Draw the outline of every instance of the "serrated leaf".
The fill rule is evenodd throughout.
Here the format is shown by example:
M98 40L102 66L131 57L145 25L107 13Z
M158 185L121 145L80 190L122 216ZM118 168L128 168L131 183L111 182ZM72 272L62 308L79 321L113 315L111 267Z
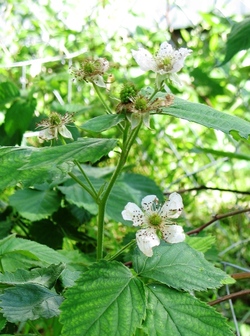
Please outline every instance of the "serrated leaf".
M12 235L0 240L0 257L1 271L6 272L12 272L20 268L27 269L31 267L40 267L48 265L52 262L56 264L70 262L67 258L54 250L44 245L21 238L17 238L13 235Z
M240 51L243 50L250 48L250 18L246 18L246 19L240 22L235 23L232 27L231 31L228 35L227 37L226 48L226 54L224 60L220 65L221 66L228 62L232 57Z
M215 237L211 236L201 237L191 237L187 236L186 239L186 243L191 247L196 250L201 252L204 253L210 249L215 243Z
M248 139L250 132L250 122L247 121L235 116L222 112L220 112L206 105L197 103L192 103L184 100L174 96L174 101L172 105L164 108L160 108L161 114L169 115L197 123L201 125L221 131L227 134L231 134L231 131L237 131L239 136L243 138ZM160 97L164 97L164 93L158 93L157 96ZM231 136L234 136L233 132Z
M64 164L66 162L71 162L75 159L81 163L88 162L95 162L105 155L116 146L117 141L113 139L104 139L80 138L76 141L65 145L53 147L45 147L33 150L29 159L29 163L25 164L21 169L26 169L44 167L53 167L60 164Z
M153 257L147 257L136 248L133 258L133 265L136 272L141 276L155 280L174 288L178 289L182 289L186 291L196 290L199 291L207 290L209 288L217 288L222 286L222 281L229 277L226 273L219 269L214 267L212 264L205 259L203 254L193 249L185 243L169 244L164 242L159 246L153 248Z
M3 314L9 322L20 322L29 320L33 320L37 319L41 317L47 319L59 315L59 307L63 300L63 297L62 297L43 286L36 284L21 284L5 289L3 294L0 295L0 306L3 310Z
M148 305L146 318L142 328L151 336L162 336L164 330L164 335L179 336L233 336L234 334L226 323L226 319L213 309L213 308L187 293L183 293L159 284L152 284L148 286Z
M23 190L19 190L9 198L10 205L16 209L20 214L22 216L32 221L40 220L41 219L46 218L54 213L59 207L61 203L61 199L58 195L56 191L52 190L43 190L25 189Z
M0 83L0 103L1 105L11 101L15 98L19 96L20 94L20 93L18 89L13 83L9 82L2 82L4 83Z
M56 167L48 169L45 167L38 167L35 169L23 170L19 170L23 165L27 163L30 156L32 152L32 148L18 147L2 147L0 150L0 190L12 186L14 186L18 183L22 183L22 185L28 187L33 185L36 183L41 184L45 181L54 181L56 184L56 181L60 182L66 174L66 172L64 173Z
M122 114L114 114L110 115L104 115L93 118L89 120L80 127L86 131L99 132L97 133L102 132L111 128L115 126L125 119L125 116Z
M60 307L61 313L60 320L63 325L62 332L62 336L97 336L95 335L124 336L133 335L136 329L140 325L145 313L145 296L143 283L138 279L133 276L130 270L120 263L116 262L108 262L102 261L92 265L77 281L75 286L66 291L66 299Z
M39 268L30 270L30 271L22 269L18 269L15 273L6 272L3 274L0 273L0 283L2 284L13 285L31 283L39 284L48 288L52 288L59 277L65 268L65 265L61 264L55 265L53 264L46 268Z

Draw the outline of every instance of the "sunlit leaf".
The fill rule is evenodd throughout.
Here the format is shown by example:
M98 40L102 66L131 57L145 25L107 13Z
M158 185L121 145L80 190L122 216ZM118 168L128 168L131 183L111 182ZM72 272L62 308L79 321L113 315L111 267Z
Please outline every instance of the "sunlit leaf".
M63 303L60 308L62 312L60 319L63 325L62 336L85 336L108 335L113 336L117 335L124 336L133 335L136 329L141 323L145 315L145 299L144 286L142 282L133 276L130 270L120 263L116 262L108 262L102 261L92 265L76 282L75 286L67 290L66 295L66 299Z
M0 84L0 105L4 104L11 101L15 98L19 96L20 94L20 93L17 87L11 82L3 82L1 83Z
M161 336L164 329L164 335L179 336L195 336L200 335L223 336L233 336L234 334L226 323L226 319L213 309L213 308L187 293L183 293L159 284L152 284L148 286L148 305L146 318L142 328L151 336Z
M156 280L171 287L188 291L193 290L201 291L206 290L209 288L217 288L222 286L222 281L227 278L231 278L226 273L219 269L214 267L213 265L205 259L203 253L196 251L183 242L184 243L171 244L163 243L159 246L153 248L153 257L147 257L136 248L133 258L133 264L136 271L139 275Z
M224 60L220 65L221 66L228 62L232 57L240 51L242 50L246 50L250 48L250 19L246 17L243 21L235 23L232 27L231 31L228 35L227 37L226 48L226 52Z

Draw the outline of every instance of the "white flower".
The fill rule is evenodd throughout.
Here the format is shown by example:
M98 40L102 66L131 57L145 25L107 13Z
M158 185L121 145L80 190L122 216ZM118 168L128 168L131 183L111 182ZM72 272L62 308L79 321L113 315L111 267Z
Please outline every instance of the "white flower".
M163 42L160 47L158 52L155 57L147 50L140 47L138 51L132 50L132 54L135 60L143 71L147 71L151 70L157 73L157 79L156 77L157 86L159 87L164 79L168 76L172 81L179 83L178 77L177 77L176 73L180 71L184 65L184 61L187 56L193 51L186 48L181 48L178 50L173 49L172 45L166 42Z
M47 140L58 139L59 133L62 137L66 138L69 138L73 140L73 138L71 132L67 129L68 128L64 125L72 122L72 115L71 115L67 113L63 116L56 112L52 112L48 119L47 120L43 120L36 126L38 127L42 127L43 129L39 132L38 137L43 140Z
M87 58L81 63L81 67L80 69L76 69L72 68L71 71L75 78L79 81L91 82L97 85L97 86L106 88L106 85L103 79L103 75L109 68L109 62L104 58L92 59L94 58Z
M158 198L154 195L149 195L142 199L141 205L142 209L135 204L130 202L127 204L122 212L123 219L132 221L134 226L138 226L142 227L136 234L136 240L139 248L146 256L151 257L153 253L152 247L160 245L160 239L157 234L160 230L163 239L169 243L178 243L185 240L185 235L182 227L171 222L169 219L179 217L183 209L182 197L177 193L173 193L169 196L169 200L160 207Z

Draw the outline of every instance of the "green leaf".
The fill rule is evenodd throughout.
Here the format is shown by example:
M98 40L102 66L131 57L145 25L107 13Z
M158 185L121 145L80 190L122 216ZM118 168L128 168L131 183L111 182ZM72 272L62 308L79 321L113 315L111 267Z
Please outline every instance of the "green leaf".
M114 114L110 115L104 115L93 118L88 121L81 126L81 128L87 131L100 132L102 132L111 128L115 126L125 119L125 116L122 114Z
M186 243L191 247L196 250L201 252L204 253L210 249L215 243L215 238L214 236L198 237L191 237L187 236L186 239Z
M7 103L8 102L12 101L12 100L20 95L20 93L18 89L13 83L9 82L3 82L1 83L0 84L0 105L3 105Z
M3 310L3 314L9 322L20 322L29 320L33 320L37 319L41 317L47 319L59 315L59 307L64 298L48 289L38 284L20 284L10 288L4 290L4 293L0 295L0 306Z
M40 184L45 181L50 182L59 183L68 172L71 171L73 166L72 161L75 159L81 162L96 162L103 156L108 154L116 145L116 140L102 139L78 139L78 141L63 146L38 148L24 147L4 147L0 148L0 190L10 186L14 186L19 182L23 183L26 186L31 186L35 184Z
M75 286L67 290L66 295L66 299L60 307L61 313L60 320L63 325L62 336L90 336L103 335L116 336L114 335L124 336L133 335L137 327L139 327L145 315L145 297L144 286L142 282L133 276L130 270L119 262L108 262L102 261L92 265L77 281Z
M0 331L5 327L6 323L7 322L5 318L4 318L2 313L0 313Z
M152 284L148 286L148 298L147 313L143 328L150 336L159 336L163 335L180 336L233 336L234 334L226 323L226 319L213 309L213 308L187 293L182 293L162 285L156 284Z
M18 269L17 271L13 273L7 272L3 274L0 273L0 283L9 285L13 285L31 283L39 284L48 288L52 288L64 269L65 269L65 265L61 264L55 265L53 264L46 268L41 268L33 269L30 271L22 269Z
M17 138L18 136L18 143L20 144L24 132L27 130L34 112L36 105L36 100L34 99L26 101L26 100L20 98L15 101L7 111L5 118L5 121L4 128L9 137L13 137L15 134Z
M250 122L247 121L235 116L226 113L220 112L206 105L197 103L193 103L183 100L179 98L175 97L172 105L168 107L164 107L160 109L162 111L161 114L169 115L183 119L200 124L207 127L219 130L227 134L231 134L231 130L237 131L239 136L247 139L250 133ZM165 95L162 93L156 95L162 97ZM233 137L235 135L232 133Z
M246 18L246 19L233 25L231 31L228 35L226 45L226 54L224 60L220 65L221 66L228 62L232 57L240 51L242 50L246 50L250 48L250 18Z
M19 190L14 194L10 197L9 201L11 206L15 208L23 217L33 221L39 220L47 217L55 212L59 207L61 203L61 200L56 191L52 190L43 190L25 189L23 190Z
M43 267L52 263L58 264L62 262L67 264L69 261L68 259L59 253L48 247L44 245L21 238L17 238L13 235L12 235L0 240L0 263L2 272L12 272L20 268L27 269L31 267Z
M18 182L27 187L31 186L35 184L41 184L45 181L61 182L63 178L67 173L60 170L56 167L48 169L45 167L36 167L36 169L20 170L20 168L26 164L32 152L32 148L18 147L2 147L0 150L0 190L11 186L15 186Z
M178 289L182 289L186 291L196 290L199 291L207 290L209 288L216 288L221 287L224 280L229 277L225 272L215 267L205 259L203 254L193 249L185 243L170 244L164 243L153 249L154 252L153 257L147 257L137 249L136 250L133 257L133 263L135 271L141 276L155 280L174 288Z
M76 141L65 145L53 147L46 147L34 150L33 150L29 159L29 163L23 166L22 169L27 169L43 167L54 167L60 164L63 164L67 162L71 162L75 159L82 163L87 162L93 163L99 160L103 156L109 153L116 145L117 141L113 139L104 139L80 138Z

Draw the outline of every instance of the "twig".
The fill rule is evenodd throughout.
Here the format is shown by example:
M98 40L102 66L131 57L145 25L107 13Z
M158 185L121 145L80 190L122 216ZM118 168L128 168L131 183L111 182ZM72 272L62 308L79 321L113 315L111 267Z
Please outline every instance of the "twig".
M244 290L234 293L226 295L213 301L208 302L209 305L212 306L224 301L229 300L233 298L236 298L243 295L247 295L250 294L250 289L245 289L247 290Z
M245 279L250 278L250 272L243 272L239 273L235 273L231 275L231 277L237 280Z
M225 214L219 215L215 215L214 214L213 219L199 227L190 231L186 233L187 235L196 234L203 230L203 229L207 227L218 220L229 217L239 214L247 212L250 212L250 208L245 208L247 209L236 210Z
M250 195L250 191L246 191L240 190L230 189L214 187L208 187L204 185L200 185L202 186L190 188L177 190L179 191L177 192L181 194L184 193L190 192L192 191L209 190L219 191L226 192L236 193L246 195ZM163 194L167 195L169 194L171 194L167 192Z

